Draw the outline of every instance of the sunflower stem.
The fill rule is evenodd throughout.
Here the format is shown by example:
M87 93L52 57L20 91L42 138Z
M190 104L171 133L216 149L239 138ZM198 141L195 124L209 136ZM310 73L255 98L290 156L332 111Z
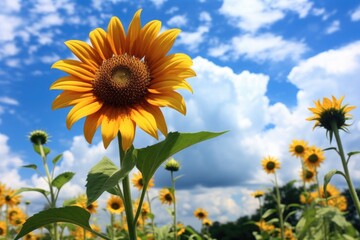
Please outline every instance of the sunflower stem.
M130 182L129 177L128 175L123 178L122 182L125 211L128 227L129 235L129 239L131 240L135 240L137 239L136 228L136 221L134 225L133 222L134 222L133 209L131 195ZM120 166L123 166L123 161L125 156L125 152L122 147L122 139L121 134L122 133L118 132L118 143L120 159Z
M275 180L275 185L277 200L277 204L279 219L281 235L281 239L284 240L284 230L283 213L281 203L281 198L278 184L276 172L274 172Z
M348 185L351 197L353 201L359 216L360 218L360 205L359 198L356 192L351 179L349 171L347 162L345 156L341 140L338 127L336 121L331 121L331 126L333 133L334 133L338 148L339 152L339 153L343 167L346 181Z
M136 211L135 217L133 221L134 223L135 226L136 224L141 212L143 201L145 197L145 195L147 191L148 182L145 182L143 186L139 202L138 207Z
M173 171L170 171L171 173L172 190L173 198L174 196L173 205L173 216L174 232L174 240L177 240L177 231L176 220L177 222L176 215L176 206L175 189L175 181Z
M155 226L154 221L154 217L151 218L151 223L153 234L153 236L154 240L156 240ZM149 205L149 209L152 214L151 202L148 191L146 193L147 200Z

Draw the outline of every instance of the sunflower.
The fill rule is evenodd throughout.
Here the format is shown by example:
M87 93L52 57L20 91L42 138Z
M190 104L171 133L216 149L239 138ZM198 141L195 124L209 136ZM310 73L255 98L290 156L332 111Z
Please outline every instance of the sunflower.
M269 174L274 173L276 169L280 169L280 162L275 157L267 156L268 157L264 157L262 161L262 165L265 172Z
M66 124L68 129L81 118L86 117L84 125L84 136L90 144L97 129L100 125L105 149L120 131L123 151L129 149L134 139L136 125L158 140L158 129L163 135L167 136L167 126L160 107L170 107L185 115L186 111L185 100L174 90L181 89L193 91L185 79L196 76L195 72L191 69L192 61L188 55L181 53L175 53L167 55L180 31L179 29L169 29L160 33L161 27L161 22L156 20L150 22L141 27L140 16L142 10L138 10L133 17L126 34L120 20L116 17L112 17L108 25L107 32L99 27L88 34L92 47L83 41L71 40L64 43L74 53L79 60L58 60L52 67L70 74L59 79L52 84L50 89L63 90L53 102L52 109L74 106L67 115Z
M133 184L134 187L138 188L139 191L142 190L143 186L144 186L142 174L141 172L136 172L138 173L134 173L132 178L131 180ZM151 178L148 184L147 189L148 191L149 189L149 188L154 186L154 180L155 179Z
M284 234L285 240L294 240L296 239L292 230L292 229L289 228L285 228L285 230Z
M22 209L16 206L15 207L11 207L8 211L7 216L10 224L14 226L19 226L23 224L27 218L25 213L24 213Z
M260 221L255 223L259 228L261 231L270 232L274 231L275 229L274 225L270 224L269 225L266 221L262 220Z
M210 227L212 225L212 221L210 219L206 218L203 220L202 219L202 224L208 227Z
M185 226L181 223L177 223L177 236L181 236L186 230Z
M0 221L0 236L6 236L7 234L7 230L6 223L4 221Z
M159 194L159 198L162 204L166 204L171 205L174 200L174 196L172 192L167 188L163 188L165 189L161 189Z
M119 214L125 210L124 204L121 198L117 196L112 195L108 200L107 203L107 210L112 214Z
M340 97L340 99L336 99L333 95L331 99L324 97L322 104L320 100L314 102L316 107L312 108L308 108L314 115L306 119L310 121L316 121L314 127L314 128L319 127L323 127L332 134L332 127L330 123L335 122L338 129L346 130L346 127L349 126L345 121L351 119L349 112L355 108L355 106L350 106L346 105L342 106L342 102L345 96Z
M324 192L324 189L322 185L320 188L320 194L321 198L327 198L336 197L340 195L340 191L334 186L330 184L329 183L326 187L326 192Z
M201 220L203 220L207 218L208 216L208 214L206 210L202 208L197 208L194 212L194 216Z
M85 195L81 195L77 197L75 205L76 205L85 209L91 214L95 214L97 213L98 203L95 201L88 205L87 202L87 196Z
M316 192L303 192L302 194L301 192L300 198L300 202L303 204L310 204L314 199L318 197L318 193Z
M308 143L303 140L293 140L290 145L289 150L289 151L292 155L293 156L299 157L303 157L308 146Z
M16 194L16 190L14 190L10 188L6 188L3 192L2 195L3 200L2 201L7 205L11 207L15 206L19 204L20 204L21 195Z
M313 169L309 168L306 168L302 169L302 170L300 175L303 182L308 183L312 182L316 180L316 171Z
M305 154L303 159L306 166L311 169L316 168L318 168L320 165L325 159L323 151L319 148L315 146L310 146L312 147L309 147Z
M254 191L256 192L251 193L252 196L256 198L258 198L262 197L265 193L266 192L259 190Z
M149 215L150 211L150 207L148 202L143 202L141 208L141 218L143 219L147 219ZM136 210L138 209L140 200L139 199L134 202L134 211L138 211Z

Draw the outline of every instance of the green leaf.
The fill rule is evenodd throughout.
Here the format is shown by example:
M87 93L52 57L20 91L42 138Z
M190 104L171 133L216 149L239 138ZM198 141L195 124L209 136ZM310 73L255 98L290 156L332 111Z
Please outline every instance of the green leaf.
M60 154L56 156L52 161L52 163L55 165L60 159L61 161L61 159L63 156L63 154Z
M174 132L170 132L164 140L156 144L149 146L145 148L139 149L134 150L134 157L137 167L142 174L144 182L148 183L156 171L164 161L176 153L190 146L203 141L219 136L225 133L225 132L216 133L210 132L184 133Z
M31 168L35 170L37 169L37 165L35 164L31 164L22 166L24 168Z
M346 154L349 156L349 157L353 155L360 154L360 151L353 151L355 152L350 152Z
M132 147L125 155L122 168L119 170L117 166L109 159L105 157L97 164L91 169L87 176L86 192L88 200L88 205L95 201L100 197L102 193L106 191L113 192L112 189L134 168L135 164L132 159L133 149Z
M278 212L277 211L276 209L268 209L262 216L263 219L265 219L274 213Z
M59 222L65 222L75 224L105 239L111 240L108 237L91 229L90 224L89 226L90 213L84 209L80 207L76 206L67 206L67 207L48 209L40 212L34 215L26 220L17 236L16 235L15 240L19 239L34 230L49 224Z
M34 151L40 155L41 157L40 145L34 144L33 145ZM45 154L45 156L49 154L50 153L50 149L48 147L44 146L42 146Z
M337 151L337 148L333 147L331 147L323 149L323 151L333 150Z
M19 194L23 192L38 192L42 194L46 197L48 194L49 196L49 192L43 189L39 188L21 188L17 190L16 193L17 194Z
M342 172L338 170L332 170L328 172L324 177L324 184L323 189L324 187L324 193L326 193L326 188L332 177L336 174L338 174L344 176L345 180L346 178L346 177L343 172Z
M60 174L52 181L51 185L55 187L59 190L63 187L62 186L71 180L75 174L74 172L65 172Z

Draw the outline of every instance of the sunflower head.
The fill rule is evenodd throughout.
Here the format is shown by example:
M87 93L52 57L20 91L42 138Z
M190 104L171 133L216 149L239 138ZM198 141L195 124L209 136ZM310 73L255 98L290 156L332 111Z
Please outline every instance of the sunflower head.
M268 232L273 232L275 229L274 225L270 224L269 225L266 221L262 220L260 221L255 223L259 228L261 231Z
M259 190L254 191L256 192L251 193L252 196L256 198L261 198L265 193L266 192Z
M205 226L210 227L212 225L212 221L210 219L206 218L202 220L202 224Z
M280 162L275 157L267 156L268 157L264 157L262 161L262 165L265 172L269 174L274 173L275 173L276 169L280 169Z
M309 168L305 168L301 171L301 175L300 175L303 182L307 183L312 182L316 180L316 171L313 169Z
M32 131L29 135L29 139L33 144L38 145L43 145L47 143L49 137L47 133L45 131L41 130L34 130L36 131Z
M161 189L159 194L159 198L162 204L166 204L171 205L175 199L173 193L167 188L163 188L165 189Z
M3 193L3 202L7 205L11 207L15 206L19 204L20 204L21 196L17 194L16 195L16 190L10 188L6 188Z
M140 172L136 172L138 173L134 173L132 178L131 180L133 184L134 187L138 188L139 191L142 190L143 186L144 186L144 182L143 180L142 173ZM148 190L152 187L154 186L154 180L155 179L151 178L148 184L147 189Z
M320 194L321 198L329 198L336 197L340 195L340 191L334 186L330 184L327 184L326 189L326 191L323 186L321 187L320 188Z
M7 229L6 222L4 221L0 221L0 236L7 236Z
M161 22L156 20L142 26L140 18L141 10L137 10L126 32L120 20L116 17L111 18L106 30L98 28L90 32L89 36L91 44L77 40L71 40L64 43L74 54L79 60L58 60L52 67L65 72L69 75L60 78L51 85L50 89L63 90L53 102L52 109L67 107L73 107L67 115L66 124L69 130L75 122L82 118L86 118L84 125L84 136L90 144L97 129L100 125L104 147L107 148L110 143L117 135L120 137L123 150L129 149L134 141L136 126L157 139L159 130L163 135L167 136L167 125L160 107L170 107L185 115L186 111L184 98L176 90L181 89L192 90L186 79L196 75L192 68L192 60L188 55L181 53L168 54L180 32L180 29L171 29L161 32Z
M346 127L349 126L346 121L352 118L349 112L355 108L355 106L342 105L342 103L344 96L340 97L340 99L336 99L333 95L331 99L324 97L322 103L320 100L314 101L315 107L309 109L314 115L306 119L310 121L315 121L314 127L325 127L326 131L330 133L330 139L332 138L332 134L334 130L333 127L337 127L337 129L341 129L347 131Z
M108 200L106 209L112 214L119 214L125 210L124 204L121 198L117 196L112 195Z
M194 216L201 220L203 220L207 218L208 217L208 213L205 209L201 208L197 208L194 212Z
M303 157L308 146L308 143L303 140L296 140L294 139L291 143L289 148L289 152L293 155L291 156L299 157Z
M315 146L310 146L312 147L309 147L305 154L303 158L305 164L308 168L313 169L318 168L323 161L325 160L324 153L321 149Z
M180 165L178 161L177 161L173 158L172 158L166 162L165 167L166 170L174 172L178 171L180 169Z

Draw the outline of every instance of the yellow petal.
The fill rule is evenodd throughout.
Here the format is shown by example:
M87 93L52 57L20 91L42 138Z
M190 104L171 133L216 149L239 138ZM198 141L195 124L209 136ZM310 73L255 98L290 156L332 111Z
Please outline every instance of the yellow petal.
M111 49L110 45L107 39L106 33L104 30L100 28L96 28L96 29L90 32L89 37L92 44L94 48L102 59L104 60L108 59L112 57L113 53Z
M80 92L68 91L65 90L65 91L58 95L55 99L52 104L52 108L53 110L61 108L75 105L80 102L85 98L88 98L94 95L91 93L84 93Z
M55 68L63 71L69 74L79 78L83 80L91 81L93 80L95 76L95 72L93 68L87 64L85 63L79 62L81 61L66 59L68 60L60 60L56 62L52 65L52 68Z
M187 68L191 67L193 64L192 60L188 55L181 53L176 53L164 57L160 59L154 63L150 65L151 71L152 73L161 71L165 68L168 68L172 66L176 66L180 65L180 67Z
M141 28L141 24L140 17L142 10L143 9L139 9L134 15L132 20L129 26L127 35L126 44L126 52L132 55L134 54L133 47L134 49L134 44L139 35Z
M118 132L119 126L119 122L117 121L117 117L115 113L113 111L115 110L110 109L110 110L106 112L102 121L101 128L103 143L104 147L107 148L110 143L116 136Z
M73 124L78 120L83 117L90 115L96 112L102 107L103 103L98 101L95 97L91 96L82 100L82 101L76 104L70 111L67 116L66 123L68 129L70 129Z
M86 117L86 119L84 125L84 130L83 128L85 138L90 145L92 142L92 140L97 128L98 128L102 121L103 117L101 110L100 110Z
M149 87L148 86L148 91L154 93L158 93L180 89L184 89L189 90L192 94L193 92L193 91L191 87L186 81L170 80L164 80L164 81L152 83L152 81Z
M100 57L94 49L86 43L82 41L76 40L70 40L65 42L65 44L74 54L76 56L83 62L88 64L96 68L98 68L101 63L102 62Z
M124 53L125 49L126 39L126 35L122 24L120 20L116 17L112 17L109 23L108 27L108 31L107 38L110 45L112 51L115 55L119 55L123 53Z
M158 137L156 121L153 115L151 114L142 107L138 106L138 107L132 109L131 112L131 119L144 131L155 138L158 139Z
M79 92L87 92L92 90L93 88L93 86L91 82L87 81L83 81L80 79L73 76L64 76L66 77L62 77L55 81L50 87L50 89L54 89L69 90Z
M166 106L174 109L185 115L186 113L186 109L185 102L183 98L179 93L175 92L166 92L168 93L156 94L151 94L153 93L148 94L147 98L147 102L155 106L164 107Z
M147 104L143 106L144 108L145 109L154 116L157 126L157 128L161 131L164 136L167 136L168 131L166 122L162 112L159 107L148 104Z
M135 129L136 125L130 117L126 115L124 115L124 116L120 118L119 131L120 129L122 140L122 147L124 151L128 150L132 145L134 140L135 134Z
M161 27L161 22L157 20L153 20L146 24L141 30L135 46L135 52L137 57L141 58L145 56L147 50L158 35L160 31Z

